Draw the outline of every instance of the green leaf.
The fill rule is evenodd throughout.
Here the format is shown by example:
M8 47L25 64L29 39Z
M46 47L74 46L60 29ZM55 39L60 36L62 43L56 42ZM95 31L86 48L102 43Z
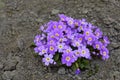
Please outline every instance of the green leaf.
M58 60L56 61L57 65L61 66L62 64L60 60Z
M80 68L82 69L86 66L84 64L80 64Z
M79 63L81 63L81 59L79 57L77 61Z
M73 65L71 67L74 72L76 69L77 69L75 64L71 64Z
M87 60L83 58L83 59L80 60L79 63L81 69L86 69L90 67L89 60Z
M83 60L82 62L86 65L90 64L89 63L89 61L84 59Z
M30 47L36 47L35 43L33 43L35 42L31 43Z
M38 54L33 52L33 55L35 58L39 56Z
M59 53L56 53L54 57L54 60L57 61L59 60Z

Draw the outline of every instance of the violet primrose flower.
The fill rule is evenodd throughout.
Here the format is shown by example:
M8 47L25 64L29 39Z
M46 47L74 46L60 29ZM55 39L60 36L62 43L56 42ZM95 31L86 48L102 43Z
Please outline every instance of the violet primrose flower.
M62 60L62 64L66 64L67 66L71 66L74 61L73 54L72 53L68 53L67 55L67 53L63 53L62 58L61 62Z
M46 54L45 53L43 60L43 61L47 67L50 63L51 64L55 61L51 58L53 58L53 55L49 54L50 55Z
M51 64L56 65L60 62L63 64L61 65L65 65L69 67L70 67L75 64L77 64L75 73L78 74L82 71L79 70L81 70L80 65L76 63L79 63L81 59L83 59L87 60L92 59L92 55L98 56L102 58L100 59L107 60L109 57L109 51L107 48L108 44L110 44L110 42L107 36L103 35L103 33L100 29L88 22L84 19L79 20L77 19L72 18L64 15L65 14L59 14L60 20L58 21L50 21L46 24L41 26L39 29L42 33L35 36L34 43L36 47L34 49L35 53L38 53L42 58L43 63L47 66L48 66Z
M75 71L75 74L80 74L80 72L81 72L79 68Z

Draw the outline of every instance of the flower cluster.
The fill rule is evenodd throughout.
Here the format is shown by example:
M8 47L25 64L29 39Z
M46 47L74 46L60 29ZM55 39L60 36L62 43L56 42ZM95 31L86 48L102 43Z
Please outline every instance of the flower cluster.
M59 58L62 64L65 64L66 66L70 66L74 63L80 58L84 58L89 60L93 57L90 55L95 55L100 57L104 60L108 59L109 57L109 50L106 48L109 43L110 43L107 36L104 36L101 30L95 26L94 26L90 23L86 22L86 20L84 19L80 20L71 18L71 17L66 16L63 14L59 14L60 20L58 21L51 21L44 25L40 27L40 31L42 31L42 33L38 35L35 36L34 42L36 46L34 49L36 53L37 53L44 58L42 59L46 66L50 65L51 64L57 64L57 63L54 59L54 57L57 53L59 56ZM80 72L78 68L77 70L79 72Z

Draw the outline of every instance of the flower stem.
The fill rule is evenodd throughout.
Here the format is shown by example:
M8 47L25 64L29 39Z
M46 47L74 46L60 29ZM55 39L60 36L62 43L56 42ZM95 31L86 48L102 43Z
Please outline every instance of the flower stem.
M75 62L76 68L79 68L77 61L76 64Z

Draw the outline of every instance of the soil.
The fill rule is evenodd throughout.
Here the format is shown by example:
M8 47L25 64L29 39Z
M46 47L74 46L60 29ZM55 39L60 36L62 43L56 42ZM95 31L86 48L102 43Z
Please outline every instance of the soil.
M120 0L0 0L0 80L120 80ZM90 22L95 25L100 27L104 33L104 34L108 36L111 42L108 48L110 51L110 57L107 61L103 61L99 59L96 59L91 62L91 68L87 70L83 71L78 75L74 75L72 71L71 70L64 67L55 67L51 68L43 66L43 65L39 56L35 57L37 56L34 54L33 46L32 48L31 45L34 39L34 36L39 33L39 26L40 26L46 23L50 20L58 20L58 14L61 14L59 13L64 13L65 15L73 17L78 19L85 18Z

